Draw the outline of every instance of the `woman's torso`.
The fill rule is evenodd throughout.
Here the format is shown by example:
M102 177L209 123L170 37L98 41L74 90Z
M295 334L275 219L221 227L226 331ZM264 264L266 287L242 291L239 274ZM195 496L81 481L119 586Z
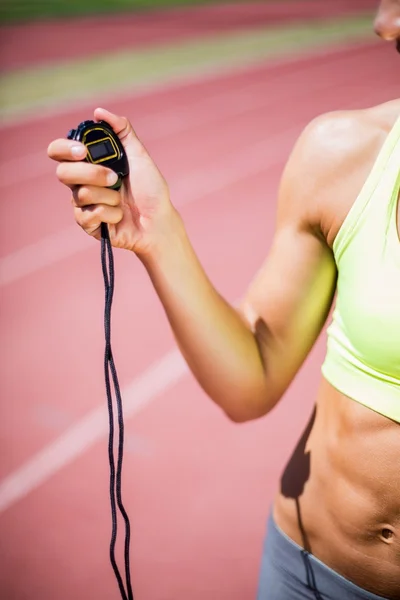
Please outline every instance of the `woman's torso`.
M341 393L323 378L318 394L315 412L286 469L281 481L281 488L276 499L274 511L276 522L294 541L305 547L326 564L361 587L387 598L400 600L400 426L396 421L381 415ZM360 120L365 119L365 137L361 152L349 157L348 166L342 178L336 178L328 188L321 215L321 227L328 243L331 247L373 166L389 132L400 115L400 101L395 101L360 114ZM397 231L400 232L400 212L397 210ZM400 252L400 233L398 237Z

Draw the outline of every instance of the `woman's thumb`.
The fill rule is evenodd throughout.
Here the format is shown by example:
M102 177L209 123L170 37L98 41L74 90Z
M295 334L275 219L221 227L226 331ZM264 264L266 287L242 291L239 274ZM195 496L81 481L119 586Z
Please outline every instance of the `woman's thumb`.
M143 149L142 145L135 132L129 120L125 117L117 115L103 108L96 108L94 112L94 116L97 121L103 120L109 124L118 136L125 148L131 148L137 151Z

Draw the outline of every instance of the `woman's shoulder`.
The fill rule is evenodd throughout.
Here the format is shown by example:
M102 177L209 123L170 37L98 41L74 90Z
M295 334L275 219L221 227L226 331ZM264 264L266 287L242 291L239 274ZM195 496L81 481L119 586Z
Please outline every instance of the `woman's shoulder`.
M330 247L338 230L363 186L376 160L382 146L390 130L400 115L400 99L387 103L357 110L339 110L319 115L306 126L297 141L285 169L284 178L291 178L295 184L293 188L302 189L301 200L307 212L307 217L313 227L318 226Z
M297 144L312 157L313 161L317 160L318 166L329 171L341 164L345 166L350 158L355 159L360 162L371 154L377 153L394 123L400 116L400 99L363 109L347 110L339 110L319 115L306 126L299 138Z

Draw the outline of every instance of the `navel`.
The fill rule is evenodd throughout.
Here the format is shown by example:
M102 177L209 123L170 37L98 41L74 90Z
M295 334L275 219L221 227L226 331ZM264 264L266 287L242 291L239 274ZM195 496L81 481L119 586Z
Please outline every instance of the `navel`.
M390 527L384 527L380 530L380 534L379 536L383 542L388 543L393 543L395 535L394 530Z

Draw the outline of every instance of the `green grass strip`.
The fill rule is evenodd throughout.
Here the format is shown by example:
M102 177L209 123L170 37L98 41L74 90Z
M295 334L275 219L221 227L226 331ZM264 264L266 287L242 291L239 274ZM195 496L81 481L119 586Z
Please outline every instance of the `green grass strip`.
M177 6L203 5L212 3L215 0L1 0L0 7L0 22L7 23L29 22L42 19L107 14L112 13L140 11L144 10L166 8Z
M72 62L3 74L0 79L0 116L2 120L29 111L96 96L113 91L137 90L146 86L166 83L187 76L195 76L228 68L240 67L276 56L283 56L298 50L317 48L330 43L367 38L371 35L371 15L362 17L341 19L293 27L255 30L216 35L210 38L170 44L157 48L125 51Z

